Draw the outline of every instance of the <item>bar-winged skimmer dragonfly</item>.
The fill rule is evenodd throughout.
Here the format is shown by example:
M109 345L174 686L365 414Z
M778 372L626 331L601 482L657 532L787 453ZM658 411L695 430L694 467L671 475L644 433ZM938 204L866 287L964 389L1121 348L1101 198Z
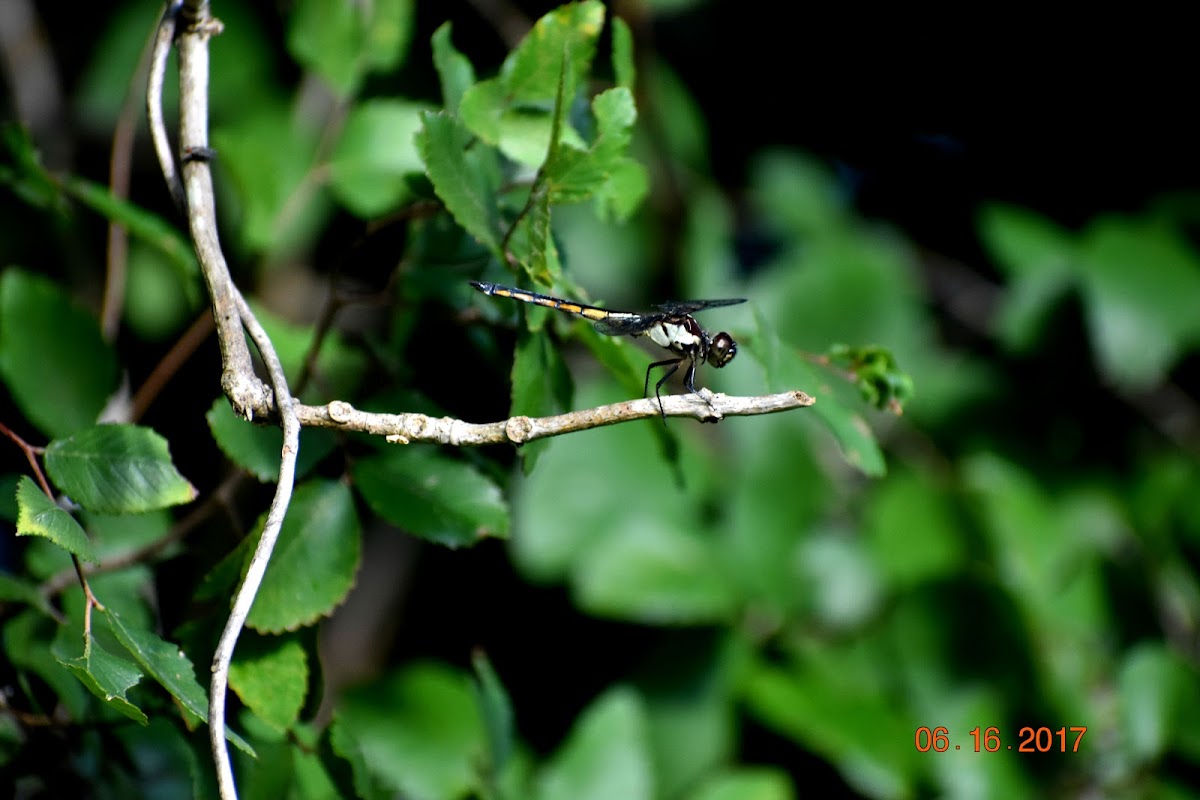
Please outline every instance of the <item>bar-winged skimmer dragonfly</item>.
M651 371L659 366L668 368L656 384L655 393L664 421L665 416L660 393L661 386L676 372L683 363L687 362L684 384L691 393L699 394L694 385L695 374L699 363L707 363L716 368L725 367L737 354L737 344L729 334L722 331L713 336L701 327L691 315L706 309L743 303L743 298L668 302L657 306L657 312L643 313L605 309L516 288L472 280L471 285L486 295L503 297L543 306L578 315L592 321L596 330L605 335L645 336L658 345L670 351L675 357L651 363L647 369L643 395L647 395Z

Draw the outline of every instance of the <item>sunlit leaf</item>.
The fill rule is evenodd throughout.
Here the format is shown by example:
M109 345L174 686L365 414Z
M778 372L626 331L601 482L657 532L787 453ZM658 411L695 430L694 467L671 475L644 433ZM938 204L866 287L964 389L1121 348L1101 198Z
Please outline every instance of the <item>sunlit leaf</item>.
M68 512L60 508L27 476L21 476L17 490L18 515L17 524L17 534L42 536L86 561L96 563L98 559L93 546L80 525Z

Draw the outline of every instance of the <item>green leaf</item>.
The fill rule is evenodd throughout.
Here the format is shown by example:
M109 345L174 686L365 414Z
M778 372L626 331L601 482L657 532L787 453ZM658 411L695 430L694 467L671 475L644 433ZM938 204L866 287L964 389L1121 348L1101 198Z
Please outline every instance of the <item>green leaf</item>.
M324 221L333 209L326 195L313 185L311 172L315 167L320 133L294 120L290 108L281 103L263 103L248 113L212 130L212 141L220 156L214 166L233 191L223 196L226 205L224 217L239 222L237 232L243 244L254 252L273 250L286 244L288 248L301 248L325 229Z
M15 576L0 572L0 604L21 603L26 604L49 616L54 615L54 610L47 599L38 589L36 584ZM17 531L18 535L23 535L19 527Z
M627 88L619 87L597 94L592 103L597 129L596 137L585 151L563 143L554 149L544 168L545 179L550 190L550 201L557 203L579 202L597 193L618 166L624 163L623 156L629 145L636 116L633 96Z
M303 645L296 636L276 637L262 637L244 635L239 642L229 674L229 684L243 702L266 724L281 732L289 729L298 719L307 693L309 677L308 661Z
M42 536L84 560L94 563L98 561L94 548L81 526L69 513L59 507L27 476L20 476L17 491L18 514L17 534Z
M622 524L599 542L577 569L575 582L580 606L594 614L634 620L649 624L696 624L715 623L731 619L737 605L737 596L712 545L692 532L664 526L661 519L631 516L622 519Z
M474 544L484 537L506 537L509 529L508 507L498 486L471 466L427 448L396 446L382 454L356 462L353 473L355 486L374 511L389 522L412 534L452 547Z
M830 376L818 370L795 353L783 348L774 331L758 308L754 312L758 333L752 345L746 348L757 357L766 371L768 385L772 391L800 389L817 399L812 410L837 441L847 462L869 476L880 477L887 473L882 453L867 423L861 415L851 410L833 389Z
M112 195L108 188L73 176L62 184L66 191L95 211L111 221L124 226L132 236L161 253L175 268L188 290L189 298L198 299L200 271L193 247L173 223L128 201Z
M351 494L348 488L340 482L313 481L297 486L269 565L247 620L249 626L261 632L277 633L310 624L333 611L345 598L352 586L360 561L361 533ZM255 540L261 536L265 514L256 527Z
M868 500L865 526L875 566L888 579L901 587L915 587L928 580L951 576L965 563L967 544L949 500L922 472L892 474ZM921 525L914 525L913 520L921 520Z
M1081 244L1081 270L1079 278L1084 290L1089 328L1099 365L1106 375L1128 386L1147 387L1161 380L1188 348L1200 345L1200 316L1196 312L1195 298L1200 296L1200 258L1184 234L1158 221L1107 217L1094 221L1085 232Z
M236 415L225 398L220 396L205 415L214 439L227 458L263 482L277 482L283 442L282 431L277 427L253 424ZM297 479L306 475L337 445L331 431L305 427L301 432L296 471Z
M1194 666L1183 662L1159 643L1148 643L1133 648L1121 664L1118 676L1118 691L1123 749L1137 766L1145 765L1163 756L1172 746L1181 747L1195 756L1195 714L1200 708L1200 676ZM1094 732L1089 728L1087 736Z
M371 16L365 21L363 55L364 61L373 71L384 72L395 70L403 64L406 58L414 29L415 19L415 0L376 0L364 7Z
M149 724L145 713L126 698L126 692L140 681L142 674L132 662L108 653L88 634L82 655L76 658L66 659L59 657L59 662L78 678L81 683L111 708L142 725Z
M604 22L605 8L598 0L563 5L540 18L523 41L505 60L500 73L507 93L515 104L536 104L554 99L556 93L564 51L568 59L568 95L577 87L583 84L595 54L596 44Z
M302 399L312 396L322 402L327 395L346 396L354 394L367 371L367 360L361 349L351 345L336 331L325 331L314 367L315 378L301 394ZM316 332L312 325L298 325L290 323L251 300L252 309L274 345L286 374L291 377L297 376L309 358Z
M616 84L631 91L635 90L636 71L632 33L627 23L621 18L614 15L612 19L612 63Z
M421 127L421 114L430 109L426 105L394 100L372 100L356 105L350 112L330 161L331 188L335 196L352 212L361 217L377 216L391 210L410 197L406 175L423 172L423 165L413 139Z
M383 787L389 796L420 798L465 798L475 784L476 763L485 746L485 732L468 676L437 664L417 664L374 684L349 690L336 714L330 733L340 753L349 753L355 770L355 787L361 793L371 792L370 787Z
M62 626L50 618L31 611L20 611L4 622L2 645L6 661L19 671L37 676L52 690L65 711L73 718L80 718L87 714L90 701L87 693L73 674L66 670L52 651L52 645Z
M563 413L570 407L573 390L571 376L558 350L547 336L522 332L518 338L511 374L512 386L511 416L540 417ZM529 474L546 445L547 441L535 441L524 445L521 450L525 472Z
M445 21L435 32L431 40L434 64L438 73L445 109L451 113L457 113L464 93L475 81L474 69L470 61L455 48L451 40L451 24Z
M655 796L653 767L648 747L645 713L638 695L627 687L610 690L592 703L576 721L567 740L542 771L537 782L537 800L650 800Z
M72 303L69 298L53 281L10 267L0 277L0 373L21 412L42 431L52 436L64 436L95 422L117 384L118 373L116 356L102 338L95 319Z
M1073 263L1078 260L1077 247L1070 234L1043 216L1024 208L1000 204L991 204L982 210L979 220L980 235L992 258L1012 279L1021 280L1049 274L1062 274L1070 271Z
M55 483L84 508L103 513L139 513L191 502L197 495L195 488L178 473L171 459L166 440L149 428L131 425L101 425L85 429L69 437L51 442L46 451L46 467Z
M514 710L508 694L484 652L478 649L471 655L476 677L475 689L478 703L487 734L489 760L488 769L494 775L502 771L513 752L515 740Z
M160 638L151 631L129 625L110 607L103 615L115 636L134 658L138 665L173 696L194 720L208 722L208 695L196 679L193 664L186 654L177 646ZM248 754L253 755L253 749L238 735L227 729L226 738Z
M435 192L461 227L498 255L500 241L497 233L499 214L494 198L499 187L499 175L493 153L473 142L473 136L456 118L444 113L427 113L422 116L423 127L415 140Z
M355 93L365 73L364 47L366 34L363 6L338 0L297 0L288 24L287 45L288 51L300 64L320 75L340 98L346 98Z
M729 771L708 781L690 797L690 800L793 800L795 793L792 784L786 773L780 770L761 768L743 768Z

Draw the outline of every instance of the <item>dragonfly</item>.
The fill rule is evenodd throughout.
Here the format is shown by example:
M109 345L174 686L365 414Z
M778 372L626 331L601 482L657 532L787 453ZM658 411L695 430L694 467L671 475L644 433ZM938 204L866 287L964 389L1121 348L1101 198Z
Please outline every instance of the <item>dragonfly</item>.
M697 368L702 362L721 369L737 355L737 344L730 334L723 331L711 336L694 318L692 314L707 309L745 303L745 298L681 301L659 304L656 312L642 313L605 309L577 302L487 282L471 281L471 285L485 295L503 297L551 308L580 316L591 321L598 332L612 336L646 337L672 353L674 357L651 363L647 369L643 395L647 395L651 373L656 368L665 367L666 371L656 384L655 393L664 423L666 419L660 392L662 385L686 362L684 385L692 393L699 395L694 383Z

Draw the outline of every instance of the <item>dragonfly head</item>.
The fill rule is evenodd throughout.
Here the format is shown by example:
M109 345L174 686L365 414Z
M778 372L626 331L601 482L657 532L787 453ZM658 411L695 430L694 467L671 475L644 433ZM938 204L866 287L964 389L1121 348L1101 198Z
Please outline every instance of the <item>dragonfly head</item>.
M734 358L737 353L737 344L728 333L721 331L713 338L709 346L706 362L716 368L721 368Z

